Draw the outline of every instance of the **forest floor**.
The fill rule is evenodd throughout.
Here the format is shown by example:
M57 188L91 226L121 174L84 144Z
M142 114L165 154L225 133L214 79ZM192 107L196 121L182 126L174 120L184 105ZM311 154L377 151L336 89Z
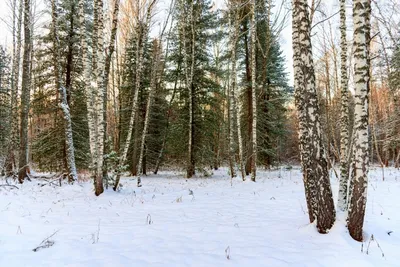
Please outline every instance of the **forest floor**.
M143 187L137 188L135 178L129 177L122 180L123 188L119 193L109 189L99 197L94 197L92 181L59 186L38 179L18 185L19 189L8 187L0 187L0 266L18 267L74 266L132 266L136 267L149 266L203 266L207 267L218 266L353 266L400 266L400 171L390 168L385 170L385 181L382 181L381 169L377 168L370 171L364 243L355 242L349 235L345 226L344 214L338 214L338 220L328 235L317 234L314 224L309 224L300 170L296 168L291 170L259 171L257 182L241 182L238 177L231 182L226 169L215 171L211 177L184 179L182 173L163 172L156 176L152 175L143 178ZM338 182L333 174L332 183L335 199L338 191ZM0 184L6 183L2 178Z

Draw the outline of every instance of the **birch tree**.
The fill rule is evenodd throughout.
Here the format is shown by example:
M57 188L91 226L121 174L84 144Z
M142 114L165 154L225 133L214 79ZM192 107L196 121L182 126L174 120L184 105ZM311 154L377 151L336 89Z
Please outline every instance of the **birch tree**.
M116 37L118 26L118 19L120 0L114 0L114 6L112 14L112 19L111 34L106 56L104 68L104 72L102 85L103 89L103 115L104 129L103 142L104 152L107 153L107 113L108 105L107 107L108 97L107 89L108 87L110 70L112 58L115 48ZM108 178L108 171L106 165L107 161L104 161L103 175L103 179L105 179L106 188L108 188L109 183Z
M159 82L160 63L160 50L161 50L159 42L156 38L153 42L152 68L150 85L148 98L147 101L145 118L141 141L139 158L138 163L137 169L139 174L137 180L137 186L141 188L141 175L143 174L143 170L142 166L145 148L146 140L148 132L150 117L151 107L155 92L156 88L155 88Z
M338 200L338 209L342 211L347 210L347 203L349 176L349 160L348 156L349 152L349 117L348 94L347 60L347 56L346 19L346 0L340 0L340 19L341 49L341 131L340 152L341 160L340 164L341 168L339 189Z
M348 220L348 227L350 235L357 241L363 241L363 236L362 231L363 227L367 197L369 158L369 130L368 132L369 122L368 103L369 83L370 79L369 74L369 52L370 30L371 0L353 0L354 42L354 62L355 102L354 137L353 156L351 178L353 187L349 205Z
M71 182L76 181L78 177L75 162L75 156L73 138L71 117L70 110L67 99L66 89L63 85L61 76L60 55L59 47L58 30L57 21L58 17L57 8L57 0L51 0L52 12L52 27L51 25L53 44L53 61L55 78L55 83L56 87L59 92L61 100L60 107L63 113L64 117L64 130L66 142L67 161L68 167L68 181Z
M292 0L292 17L293 15L292 25L294 81L295 89L295 101L299 116L299 133L303 179L310 222L316 221L317 230L321 233L327 233L332 226L335 220L335 212L328 172L328 166L322 140L322 131L320 121L320 114L315 82L315 78L310 31L311 29L307 0Z
M230 172L231 178L236 177L235 162L235 145L234 132L235 110L236 112L235 97L236 75L237 75L236 70L237 58L236 54L237 34L237 23L236 18L237 8L234 1L231 1L230 6L230 40L230 47L229 51L231 52L230 65L231 63L230 78L230 88L228 93L229 97L228 101L229 107L229 162Z
M135 83L134 94L131 113L126 140L121 154L119 160L116 172L116 179L113 190L117 190L120 180L121 173L124 167L125 162L127 157L128 151L131 141L137 109L140 86L142 75L143 69L143 65L144 47L147 40L153 10L157 0L152 0L147 4L147 8L145 14L145 19L140 18L139 7L138 9L136 31L138 37L136 51L137 66L135 75L136 77Z
M103 155L103 145L104 131L103 114L102 110L103 106L103 99L104 93L101 89L101 84L103 80L102 72L102 66L103 52L102 48L103 42L103 19L102 0L94 0L94 13L93 36L93 55L92 70L89 54L86 32L85 18L83 0L79 0L79 12L81 35L82 56L83 70L83 78L85 86L86 99L89 134L90 149L91 155L91 167L93 175L95 187L95 194L98 196L104 191L102 177ZM94 76L92 81L91 72L92 71Z
M185 76L185 82L189 97L188 98L189 103L188 142L187 172L187 178L191 178L195 173L194 144L194 125L193 102L194 98L193 93L193 79L195 59L195 29L193 13L194 11L194 1L190 1L190 8L188 14L184 13L185 7L185 1L181 0L181 17L179 22L182 33L183 51L183 57ZM186 28L190 27L190 46L188 47L185 39L186 37ZM189 51L190 55L187 55Z
M22 45L21 38L22 40L21 34L23 11L23 0L18 1L18 14L17 11L17 1L15 0L13 2L13 50L11 86L11 103L10 107L11 129L11 136L10 141L8 147L8 152L6 166L6 170L7 176L12 176L17 166L15 151L15 149L18 145L18 134L19 130L18 121L18 94L19 82L21 45Z
M237 90L237 44L239 36L239 7L236 1L232 0L230 3L231 20L230 45L231 56L230 61L230 73L231 79L229 95L229 110L230 116L229 120L230 122L229 126L230 152L231 176L235 178L236 174L233 167L235 154L234 128L235 116L236 115L237 136L239 151L239 167L243 182L245 179L245 174L243 156L243 145L241 131L242 131L240 118L241 112L240 105L236 90Z
M257 156L257 97L256 90L257 86L256 81L256 41L257 43L256 36L256 23L255 14L256 0L252 0L251 7L251 65L251 69L252 103L252 107L253 111L252 113L253 117L252 124L252 136L251 140L252 144L252 151L253 155L252 156L251 175L251 179L253 182L256 181Z
M24 0L24 10L23 14L24 20L24 42L23 65L22 74L21 97L20 127L20 142L19 161L19 165L18 180L21 184L27 176L28 177L29 170L28 161L29 148L28 137L28 124L30 103L30 99L31 59L32 46L31 37L31 0Z

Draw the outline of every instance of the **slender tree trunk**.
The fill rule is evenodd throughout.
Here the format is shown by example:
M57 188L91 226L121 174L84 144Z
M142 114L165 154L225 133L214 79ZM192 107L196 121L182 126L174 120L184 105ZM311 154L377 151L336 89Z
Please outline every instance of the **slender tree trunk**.
M163 135L161 148L159 153L157 159L155 167L154 174L157 174L162 160L168 135L169 131L171 112L172 105L175 98L177 88L178 80L178 76L177 74L174 84L174 86L171 98L169 102L167 113L167 118L166 127ZM177 70L178 74L181 68L180 63L178 63Z
M230 62L231 66L230 79L231 83L230 84L230 89L228 92L229 97L228 101L229 107L229 160L230 172L231 178L236 177L235 162L235 151L234 128L234 121L236 108L235 101L236 72L237 56L236 57L237 38L237 18L232 14L236 14L238 12L235 4L231 3L230 11L231 15L230 20L230 47L231 57Z
M246 79L247 85L246 89L247 105L247 133L248 137L246 142L247 150L245 172L247 176L251 173L251 169L253 157L252 143L251 138L252 140L252 130L253 118L252 97L252 93L251 78L252 80L251 71L251 65L250 61L251 54L249 51L249 43L247 35L247 24L244 24L243 30L245 35L244 39L245 49L245 55L246 75Z
M90 164L93 173L93 177L95 176L94 172L96 163L96 153L97 155L95 132L94 126L95 122L94 97L93 89L90 74L91 71L90 66L91 65L90 60L87 40L86 33L85 18L83 0L79 0L78 9L79 7L79 12L80 30L81 34L80 38L82 50L83 77L86 99L87 115L89 134L90 158L91 159Z
M239 166L243 182L244 181L246 180L245 166L244 159L242 132L241 125L241 121L242 107L240 103L239 97L239 93L236 92L236 90L234 91L235 95L235 99L237 110L236 118L237 124L237 133L239 152ZM237 79L236 75L235 77L234 75L235 79ZM237 84L237 82L234 83Z
M368 109L369 77L369 51L370 29L370 23L371 5L370 0L353 0L353 7L354 33L354 44L355 50L354 54L355 62L355 72L354 76L355 88L355 125L354 129L355 135L351 178L353 183L352 195L350 201L348 216L348 227L350 235L357 241L363 241L363 235L362 231L363 227L367 197L366 195L368 183L369 153Z
M129 123L127 136L125 142L123 150L118 163L116 179L114 186L114 192L118 187L121 173L127 157L128 150L130 145L133 129L133 127L137 111L138 101L139 94L143 68L144 48L147 40L148 30L150 26L152 12L154 5L156 1L154 0L148 5L146 16L146 20L143 26L139 25L138 31L137 52L136 56L137 60L136 76L135 85L135 91L133 100L132 105L132 109Z
M144 124L144 128L142 133L141 144L139 159L137 168L138 170L137 186L141 188L141 177L144 169L142 165L144 157L145 147L150 118L151 107L159 77L160 53L160 44L158 40L153 40L153 61L152 68L151 79L148 98L147 102L145 118Z
M51 4L52 8L52 25L53 51L53 61L55 77L55 83L56 87L60 94L61 100L60 106L62 111L64 115L64 125L66 148L66 156L68 168L68 178L69 182L76 181L78 177L75 162L74 146L73 142L72 125L69 106L68 104L67 97L66 88L62 85L60 57L57 21L58 17L57 10L57 5L56 0L52 0Z
M29 147L28 138L28 124L30 104L30 74L32 46L31 45L31 4L30 0L24 0L24 42L23 65L22 75L21 98L20 128L20 141L19 164L19 168L18 179L21 184L24 180L28 175L29 171L28 160Z
M119 6L120 0L114 0L114 6L112 20L112 26L111 31L110 42L108 46L107 55L105 60L104 73L103 77L104 79L102 83L103 91L103 115L104 129L103 142L104 154L107 154L109 152L107 140L107 122L108 96L107 91L109 80L109 76L111 64L112 56L114 52L115 48L115 43L118 24L118 20ZM107 160L104 160L103 175L104 183L108 189L109 184L108 169L107 164Z
M341 137L340 145L341 143L340 156L341 156L340 163L340 170L341 170L339 187L338 202L338 209L342 211L346 211L348 207L348 195L349 173L349 162L348 158L349 150L349 117L348 94L347 60L347 56L346 17L346 0L340 0L340 20L341 42L341 132L340 139Z
M68 106L70 106L70 96L71 96L70 92L72 81L73 57L73 49L74 27L75 4L71 3L71 8L69 16L69 20L68 41L68 50L67 54L66 73L65 84L66 94L66 98ZM66 172L68 169L67 146L68 146L67 142L68 142L66 138L63 142L63 154L64 168ZM60 91L60 94L62 98L62 91ZM59 90L59 87L56 89ZM59 52L58 52L60 56L61 56ZM66 127L65 124L64 127Z
M183 58L185 71L186 83L186 87L188 91L189 113L188 130L188 147L187 170L187 178L191 178L195 173L195 164L193 147L194 145L193 141L194 131L193 100L194 102L193 87L193 80L195 53L195 38L194 23L193 8L194 4L192 0L190 7L189 14L185 14L184 2L185 1L181 0L182 12L180 20L180 25L182 33L183 51ZM186 42L186 26L190 26L190 47L187 47ZM189 49L190 53L190 57L191 63L189 68L188 51Z
M251 75L252 83L251 81L252 91L252 113L253 117L252 122L252 156L251 175L251 179L254 183L256 180L257 158L257 97L256 90L257 92L256 75L256 41L257 43L256 36L256 27L255 12L256 0L253 0L251 8L251 44Z
M10 111L11 125L11 136L10 141L8 147L8 153L6 165L6 176L13 176L15 172L17 165L15 151L18 146L19 141L18 134L19 130L18 121L18 98L19 76L20 65L21 43L21 33L23 10L23 1L19 0L18 15L16 13L16 5L18 1L14 0L13 5L13 61L12 68L11 101ZM17 25L17 29L15 34L15 25Z
M98 16L97 29L94 33L94 35L98 35L94 38L97 39L97 48L95 51L94 58L96 57L97 61L97 65L94 70L95 76L95 92L96 100L95 104L97 121L96 122L97 133L96 134L97 155L97 160L96 158L97 165L95 181L95 194L98 196L104 191L103 182L104 149L104 139L106 130L105 128L104 113L103 109L104 105L105 97L107 93L107 88L104 84L104 30L103 7L103 0L94 0L98 2L97 6L98 12L97 10Z
M310 222L316 221L317 228L320 233L327 233L334 223L335 219L335 210L329 178L327 161L322 140L322 127L320 121L320 113L316 89L314 67L312 52L311 37L311 28L307 0L293 0L293 43L294 77L296 105L299 113L299 128L301 156L304 183L307 203L309 211Z

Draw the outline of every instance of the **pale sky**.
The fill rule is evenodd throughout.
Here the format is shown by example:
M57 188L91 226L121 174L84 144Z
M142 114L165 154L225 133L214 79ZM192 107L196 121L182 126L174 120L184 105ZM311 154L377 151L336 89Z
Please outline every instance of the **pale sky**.
M7 3L10 0L0 0L0 44L10 48L12 42L12 38L10 30L7 26L3 20L8 21L6 22L11 23L11 12L10 8ZM280 38L281 47L284 52L284 55L286 59L286 67L289 74L289 80L291 85L293 84L292 65L291 28L291 16L289 16L289 20L286 27L282 32ZM333 0L325 0L326 6L329 7L326 13L331 14L339 7L336 5L332 5ZM224 4L224 0L215 0L215 2L218 7L222 7ZM43 7L43 0L36 0L39 1L39 6ZM163 0L161 5L166 5L167 0Z

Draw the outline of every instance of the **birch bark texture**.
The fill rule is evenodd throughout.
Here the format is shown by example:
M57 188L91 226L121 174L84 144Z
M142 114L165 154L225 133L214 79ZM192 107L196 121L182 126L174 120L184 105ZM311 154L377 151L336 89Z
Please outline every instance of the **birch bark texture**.
M317 230L321 233L327 233L334 223L336 215L329 178L327 161L322 141L322 127L320 121L320 110L316 91L314 67L310 32L311 28L307 0L292 0L293 20L292 24L293 54L294 77L295 91L295 99L299 117L299 136L300 142L301 160L307 205L309 214L310 222L316 221Z
M236 177L235 160L235 146L234 131L235 113L236 109L235 100L236 72L237 57L236 54L237 39L236 16L235 16L237 8L234 1L231 1L229 13L230 17L230 47L231 57L230 62L231 66L230 75L230 87L228 92L229 100L228 98L229 110L229 163L231 179L232 178Z
M31 0L24 0L24 42L23 65L22 73L21 96L21 101L20 124L20 142L19 161L19 165L18 180L21 184L27 176L28 177L29 168L28 163L29 146L28 139L28 120L30 105L30 96L31 64L31 54L32 50L31 41Z
M347 44L346 29L347 31L346 22L346 0L340 0L340 31L341 39L340 43L341 49L341 121L340 144L340 178L338 198L338 209L341 211L346 211L348 206L348 195L349 173L349 159L348 155L350 150L349 145L349 109L348 100L349 96L348 87L347 60Z
M66 143L66 147L68 168L68 181L71 183L78 179L77 171L75 163L75 157L72 127L72 123L71 119L70 110L67 99L66 88L62 85L60 58L57 21L58 20L57 5L57 0L51 0L52 14L52 24L51 31L52 29L53 47L53 61L55 77L55 84L58 92L59 92L61 99L60 107L63 113L64 117L64 130Z
M97 154L96 150L94 126L95 122L94 113L94 98L90 72L91 72L91 64L89 54L86 32L87 32L86 27L85 21L84 4L84 0L79 0L78 8L79 12L80 30L81 34L80 39L82 51L83 78L83 81L85 90L87 111L87 115L89 134L89 138L90 156L91 162L90 167L93 169L95 165L95 155Z
M143 69L144 53L144 48L147 41L149 28L151 21L152 13L156 0L152 0L148 5L146 12L146 17L144 23L138 16L137 20L138 22L136 35L138 36L137 41L136 50L137 66L135 76L136 76L134 92L134 97L133 97L131 114L128 129L127 135L123 149L122 154L120 155L118 164L116 172L116 180L113 189L116 191L119 185L121 173L124 167L128 152L131 141L135 120L138 107L138 101L141 81Z
M353 7L354 35L354 63L355 103L355 116L353 157L351 177L352 181L352 193L349 205L348 218L348 226L349 232L353 239L359 241L363 241L363 228L367 196L369 160L369 133L368 129L369 125L369 112L368 108L369 94L369 83L370 79L369 74L370 64L369 55L370 27L371 4L370 0L353 0Z
M190 1L190 7L188 11L185 0L179 0L179 4L181 10L179 18L179 29L181 32L181 41L183 44L183 61L185 77L185 82L186 88L188 92L189 114L188 127L188 143L186 175L187 178L191 178L195 173L194 144L193 135L194 137L194 125L193 102L194 98L193 91L193 79L195 60L195 39L194 18L193 14L194 10L194 1ZM187 36L186 29L190 28L189 36L190 36L189 42L186 40Z
M104 154L109 153L107 146L107 124L108 94L108 90L107 92L108 87L110 70L112 58L115 49L116 37L118 26L118 19L120 0L114 0L114 6L112 14L112 19L111 34L109 43L107 53L105 60L104 72L102 85L103 87L103 113L104 131L103 140ZM104 160L103 175L103 179L107 190L110 183L108 173L107 162L108 161Z
M17 166L16 157L16 147L18 147L19 139L18 135L19 131L18 120L18 95L19 83L21 44L22 44L21 39L22 18L23 14L23 1L21 0L19 1L18 10L18 14L17 16L16 7L17 2L18 1L14 0L13 5L13 53L11 95L10 117L11 119L11 136L9 145L8 149L8 153L6 165L6 176L13 176L15 172ZM16 32L14 31L16 26Z
M94 0L94 6L93 39L93 43L92 68L90 59L86 34L85 15L84 11L83 0L79 0L79 13L81 36L82 55L83 73L83 77L85 88L89 134L90 149L91 155L91 167L94 180L95 190L95 195L99 195L104 191L102 174L103 164L104 135L103 108L104 87L103 86L104 57L103 44L104 46L103 35L104 26L103 19L103 0Z
M143 173L143 166L142 166L144 155L146 140L148 132L150 117L151 107L154 96L156 89L157 84L159 83L160 63L160 56L161 50L159 42L156 38L153 42L153 50L151 78L148 98L147 101L145 118L143 131L142 134L140 152L138 164L137 168L138 170L137 186L141 188L141 176Z
M256 77L256 41L257 43L256 34L256 20L255 16L256 0L252 0L251 7L251 73L252 107L252 114L253 118L252 123L252 136L251 140L252 144L252 150L251 173L251 181L256 182L257 157L257 96L256 92L257 88Z

